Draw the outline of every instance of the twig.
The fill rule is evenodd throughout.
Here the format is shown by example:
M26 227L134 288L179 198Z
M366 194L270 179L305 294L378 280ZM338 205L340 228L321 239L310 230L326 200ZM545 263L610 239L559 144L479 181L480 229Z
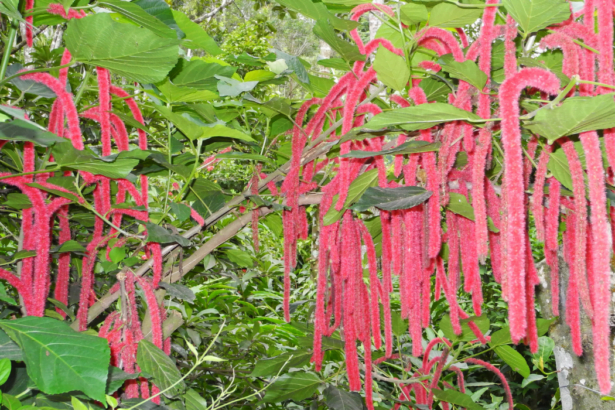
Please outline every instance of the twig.
M200 23L206 20L209 22L213 17L225 8L229 6L233 1L234 0L223 0L220 6L209 12L193 20L193 22L198 23Z

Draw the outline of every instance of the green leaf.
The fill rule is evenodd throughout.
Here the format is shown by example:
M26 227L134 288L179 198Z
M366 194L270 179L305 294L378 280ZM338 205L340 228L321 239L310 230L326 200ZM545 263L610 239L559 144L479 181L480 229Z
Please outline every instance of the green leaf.
M31 142L37 145L48 147L52 146L53 144L65 141L65 139L59 137L43 129L38 125L29 121L20 119L13 119L15 120L0 123L0 139L12 141L24 141Z
M182 43L183 46L190 49L201 49L212 55L217 55L223 52L213 38L199 25L193 22L183 13L176 10L172 10L173 16L180 29L185 33L185 37Z
M507 345L501 345L494 348L495 353L506 363L515 371L522 375L525 378L530 375L530 370L528 365L526 361L521 354L511 347Z
M345 60L341 58L331 58L327 59L322 59L317 61L317 65L318 64L325 67L331 68L342 71L350 71L351 68Z
M304 364L308 363L312 355L311 351L300 350L288 352L269 359L262 359L257 362L255 367L248 377L264 377L277 375L283 367L286 370L292 367L302 367Z
M146 222L144 224L146 228L148 236L147 237L147 242L153 242L163 244L176 243L183 247L191 246L191 241L177 234L174 234L169 231L161 226L152 223Z
M470 220L474 221L474 212L473 207L469 204L465 195L458 193L451 193L449 203L447 209Z
M449 340L458 341L468 341L475 340L476 336L467 324L471 321L474 322L479 329L484 334L489 330L490 322L488 317L484 314L481 316L473 316L467 319L460 320L462 332L459 336L454 333L450 317L447 313L441 320L439 324L439 328Z
M288 68L293 71L297 78L300 82L309 84L309 78L308 73L306 69L303 65L298 57L288 54L282 51L275 49L275 53L278 60L280 59L284 60Z
M73 331L67 323L48 318L30 317L26 317L14 320L0 320L0 326L22 349L29 376L40 390L48 394L58 394L76 390L81 391L94 400L104 402L110 355L109 345L105 339Z
M270 80L276 77L276 74L270 71L266 70L254 70L246 73L244 77L244 81L248 82L253 81L258 81L260 82Z
M153 35L151 31L128 24L123 24L115 22L108 13L98 13L79 19L71 19L64 34L65 44L76 61L103 67L130 80L146 83L153 83L162 81L177 62L179 50L177 39L163 38Z
M154 384L162 390L170 389L163 394L168 397L174 396L180 393L185 387L184 381L180 381L182 376L172 359L152 343L144 339L139 342L137 354L137 363L143 372L152 376Z
M200 90L217 91L217 86L218 80L214 77L217 75L229 78L233 76L236 70L234 67L222 65L214 62L208 63L202 60L194 59L189 62L184 64L180 72L172 78L173 84L177 86L184 86L194 88Z
M545 378L545 376L536 374L531 374L525 378L522 382L521 387L524 388L530 384L531 383L537 381L539 381Z
M402 91L406 86L410 77L410 71L407 65L405 58L398 55L390 51L384 47L379 47L374 62L373 67L377 74L379 80L389 87L397 91Z
M82 151L75 149L70 141L63 139L63 142L55 144L52 148L52 153L57 164L64 169L71 170L78 170L90 172L95 175L102 175L110 178L117 179L126 178L139 163L139 159L127 159L117 158L111 162L95 155L87 149Z
M403 187L392 188L370 187L365 192L355 204L349 208L359 212L365 211L371 207L375 207L379 209L388 211L408 209L412 208L423 203L429 199L433 193L417 186L401 186Z
M242 93L251 91L258 85L258 81L242 82L231 78L227 78L222 76L217 75L215 76L219 81L217 85L218 92L221 97L228 96L232 97L236 97Z
M401 317L401 313L396 311L391 311L391 317L392 331L395 336L400 337L408 333L408 321Z
M407 130L420 130L430 128L441 123L453 121L482 122L481 118L475 114L458 108L448 104L435 102L436 103L400 108L384 112L373 117L365 126L365 128L374 129L378 129L386 127L399 126Z
M186 35L179 27L175 20L171 9L165 0L136 0L133 2L144 10L150 15L162 22L176 33L176 38L182 38Z
M369 158L382 155L401 155L437 151L441 144L439 143L430 143L426 141L419 141L413 140L402 144L394 148L386 150L374 152L375 151L351 151L347 154L340 156L343 158Z
M462 62L456 62L452 54L446 54L440 58L440 61L443 71L447 72L452 77L467 82L479 90L483 90L487 82L487 75L481 70L480 70L475 62L470 60L466 60Z
M204 138L225 137L239 140L249 142L256 142L253 138L246 134L236 129L230 128L220 124L218 124L212 127L203 127L202 134L200 138Z
M17 410L21 408L22 406L21 402L15 397L11 395L4 393L2 395L2 405L8 409L9 410Z
M402 22L407 25L415 25L428 20L428 14L427 9L425 5L413 3L401 5L400 12L400 17Z
M556 147L550 155L550 158L547 166L549 171L564 187L570 191L573 191L572 178L569 163L566 155L561 147ZM582 143L579 141L575 141L574 144L575 149L583 166L585 165L584 151L582 147Z
M237 249L226 249L225 253L228 259L232 262L243 268L247 268L253 266L253 262L252 258L250 254L244 251Z
M330 384L323 392L326 404L331 410L363 410L363 400L359 394L355 392L349 392L340 389Z
M8 379L10 375L11 371L11 360L7 358L2 358L4 359L0 359L0 386L4 384Z
M433 394L438 400L457 405L460 407L463 407L469 410L483 410L483 407L475 403L469 395L459 392L455 390L448 390L432 389Z
M570 17L570 8L569 3L565 0L503 0L503 4L508 12L512 16L522 29L526 36L531 33L563 21Z
M532 121L527 121L522 125L531 131L548 139L550 144L554 141L564 136L572 135L587 131L606 129L615 127L615 103L612 93L593 97L574 97L566 99L561 105L552 109L540 109Z
M314 34L332 47L347 62L361 61L365 60L365 56L359 52L359 50L357 46L340 38L336 33L328 20L318 20L314 26L313 30Z
M106 394L112 394L118 390L124 383L127 380L135 379L139 377L140 373L134 373L130 374L125 372L121 369L114 366L109 366L109 370L106 389Z
M439 3L431 11L429 22L430 26L445 28L456 28L471 24L481 17L483 13L483 9L477 8L464 8L448 3Z
M150 31L158 36L163 38L176 39L178 34L161 21L147 12L135 2L130 2L119 0L102 0L97 3L101 6L111 10L127 18Z
M547 361L551 356L553 352L555 345L554 340L547 336L543 336L538 338L538 351L534 354L532 354L532 361L539 369L544 370L544 366Z
M267 390L263 401L270 403L279 402L291 399L295 401L300 401L310 397L316 392L318 387L322 382L316 374L309 372L297 372L286 374L277 379Z
M175 283L160 282L159 286L166 290L169 295L188 302L191 303L195 300L196 296L192 290L186 286L181 284Z
M85 252L86 248L81 245L81 244L74 240L68 240L60 245L58 248L53 250L52 252L55 253L76 252Z
M338 212L335 208L338 196L334 196L333 204L327 213L324 217L324 224L329 225L333 224L341 218L345 210L347 209L357 201L369 187L374 186L377 182L378 172L375 168L358 176L351 184L342 210Z
M0 14L4 15L16 21L25 22L25 21L18 9L19 2L8 0L0 1Z
M207 410L208 406L207 401L202 397L193 389L189 389L184 395L185 407L186 410Z
M24 209L31 208L32 204L27 195L19 193L9 193L7 196L7 200L2 203L3 206L8 206L17 209Z
M323 3L315 3L310 0L275 0L281 5L289 9L297 12L316 21L320 20L329 21L333 28L340 30L351 30L358 27L358 23L353 21L340 19L328 11L326 7Z
M76 194L68 193L58 189L54 189L49 187L44 186L38 183L28 183L25 185L36 188L42 191L50 193L55 195L61 197L74 201L78 199L78 195Z
M182 222L190 218L191 212L191 211L190 207L186 206L187 205L171 202L169 204L172 212L173 212L180 222Z
M12 341L9 337L4 331L0 329L0 358L18 361L23 361L23 355L20 347L16 343Z

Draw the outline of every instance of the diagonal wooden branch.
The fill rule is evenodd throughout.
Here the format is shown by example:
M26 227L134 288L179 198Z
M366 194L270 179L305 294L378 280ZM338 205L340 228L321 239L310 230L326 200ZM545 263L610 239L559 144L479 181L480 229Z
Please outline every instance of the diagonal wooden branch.
M200 23L206 20L207 20L208 23L214 16L227 7L235 0L223 0L220 6L217 7L213 10L193 20L196 23Z

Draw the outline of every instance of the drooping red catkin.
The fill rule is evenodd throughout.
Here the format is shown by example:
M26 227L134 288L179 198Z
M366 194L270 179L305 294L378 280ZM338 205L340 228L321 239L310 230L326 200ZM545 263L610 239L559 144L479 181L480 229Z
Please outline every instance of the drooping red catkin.
M597 0L598 16L598 45L600 53L598 55L598 82L604 83L609 85L613 83L613 41L614 37L613 32L613 2L610 0ZM599 87L597 91L600 93L607 93L612 92L611 88ZM604 387L601 382L601 389ZM593 21L593 14L591 18Z
M477 365L482 366L496 374L501 381L506 393L507 398L509 407L510 410L514 408L513 400L510 388L508 383L505 377L500 370L491 364L482 360L475 358L468 358L464 360L465 362Z
M162 330L162 318L159 305L157 301L153 284L146 278L139 276L135 276L136 281L138 282L144 293L149 311L149 316L151 320L152 341L158 348L162 349L163 345Z
M546 221L545 258L550 270L551 293L553 312L553 316L559 316L559 269L557 253L558 249L559 208L560 200L560 184L558 180L553 177L549 178L549 207L547 212Z
M372 335L374 339L374 345L376 349L380 349L381 345L381 337L380 314L378 299L380 292L380 282L378 278L378 270L375 247L371 235L363 223L360 220L358 223L364 243L366 247L366 253L368 258L370 281L370 316L371 314Z
M442 258L438 257L436 260L436 269L437 278L439 278L439 285L443 287L446 299L449 305L449 309L451 321L452 326L455 334L461 334L462 331L459 319L457 301L455 289L451 285L447 279L444 272L444 267Z
M394 16L394 12L389 6L382 4L363 4L353 8L350 14L350 19L353 21L358 21L362 15L368 12L373 11L378 11L386 13L390 16ZM351 36L355 42L361 54L366 54L365 47L363 42L358 32L358 29L354 28L350 33Z
M564 258L569 267L569 277L566 298L565 321L570 327L573 350L579 357L583 351L581 340L580 317L579 290L578 273L576 270L577 265L575 262L576 256L576 221L577 217L574 213L566 214L566 230L563 235L564 253Z
M509 299L509 315L512 340L517 342L524 337L527 324L525 308L526 304L525 291L525 231L526 227L522 153L521 140L521 131L519 125L519 110L518 101L521 91L528 86L535 86L545 92L552 94L557 94L559 87L559 80L553 73L539 68L525 68L505 79L500 88L499 97L502 120L502 142L504 149L504 163L505 168L504 181L507 196L506 215L507 232L503 239L506 243L507 253L504 257L508 276L508 292L516 297Z
M432 408L434 395L433 390L437 388L442 372L444 366L448 357L449 353L449 349L445 348L442 354L441 354L437 363L437 366L430 384L429 388L430 390L427 403L430 409Z
M516 23L511 15L509 14L506 19L505 42L505 58L504 62L505 76L507 79L514 75L517 71L516 46L514 40L517 36L517 32Z
M33 47L33 16L31 15L26 17L25 29L26 35L26 41L27 47ZM34 7L34 0L26 0L25 5L25 12L31 12Z
M610 328L609 322L610 312L610 248L607 239L609 235L609 227L606 214L606 190L600 145L598 134L594 131L581 133L580 138L585 152L589 185L589 192L592 230L589 238L592 253L586 256L591 260L593 281L593 288L588 286L594 300L587 301L593 308L593 334L595 361L601 391L606 392L610 391L610 346L609 342ZM612 15L612 5L610 9Z
M84 149L79 122L78 114L73 101L72 95L65 90L65 85L63 84L56 78L47 73L32 73L21 76L21 79L26 80L31 80L45 85L51 89L58 97L61 103L68 122L68 133L74 147L79 150L83 150Z
M103 156L111 155L111 127L109 111L111 110L110 93L110 79L108 70L101 67L96 68L97 73L99 94L99 110L101 129L101 136L102 152Z
M527 322L528 320L527 333L527 337L531 352L535 354L538 350L538 339L536 321L535 292L535 286L540 283L532 255L531 245L528 238L526 242L526 261L527 265L526 284Z
M316 372L321 370L323 352L322 351L322 336L326 334L328 330L328 319L325 314L325 299L327 287L328 254L329 240L331 233L332 226L322 226L319 242L318 276L317 289L316 307L314 325L314 335L313 352L312 360L315 364Z
M453 56L457 62L463 62L465 59L459 43L452 33L446 30L436 27L427 27L417 34L417 44L425 46L425 41L433 39L437 40L447 48L448 52L453 54Z
M391 357L392 353L392 326L390 300L389 295L392 290L391 273L391 256L392 252L391 247L391 214L386 211L381 211L382 237L382 301L384 313L385 352L385 357Z
M70 271L70 260L71 256L69 252L60 254L58 261L58 272L54 292L54 298L68 306L68 295ZM64 206L58 213L59 226L60 230L59 237L59 241L60 245L70 240L71 236L70 227L68 219L68 206ZM56 308L56 311L65 318L66 314L62 309Z
M536 237L538 241L543 242L545 241L545 225L544 206L543 202L544 196L544 184L546 179L547 167L552 149L552 145L545 145L540 154L534 180L534 187L532 207L532 211L536 228Z
M586 265L587 217L587 211L585 193L584 171L577 152L572 141L567 138L563 138L558 140L567 158L572 179L574 196L576 225L575 230L575 243L574 254L575 272L579 294L585 311L590 318L593 317L593 310L589 296L589 287L587 281Z

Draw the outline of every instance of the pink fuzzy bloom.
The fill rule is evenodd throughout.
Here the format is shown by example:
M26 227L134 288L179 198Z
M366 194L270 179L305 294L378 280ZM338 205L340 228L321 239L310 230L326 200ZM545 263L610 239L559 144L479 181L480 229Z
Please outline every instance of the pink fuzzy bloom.
M54 293L54 298L68 306L68 295L70 271L70 262L71 256L69 252L60 254L58 261L58 271ZM60 230L59 237L59 241L60 245L71 239L71 233L68 218L68 206L65 206L59 211L58 216ZM66 314L62 309L56 308L56 311L65 318Z
M25 29L26 35L26 41L27 47L33 47L33 16L31 15L26 17ZM34 0L26 0L25 5L25 12L33 11L34 6ZM14 45L10 45L11 48Z
M103 156L107 156L111 154L111 127L109 111L111 110L110 93L110 79L108 70L97 66L98 85L99 91L99 110L101 129L101 136L102 152Z
M190 206L191 212L191 216L202 228L205 224L205 221L201 215L195 210L191 207Z
M501 371L491 364L482 360L474 358L467 358L464 362L477 365L482 366L496 374L500 379L505 390L508 402L509 409L513 409L514 405L512 396L510 388L507 381L505 377L501 372Z
M570 328L573 350L578 356L582 355L583 351L581 339L580 318L579 291L579 278L576 269L577 265L575 262L577 255L575 254L576 242L575 238L577 236L575 219L577 219L573 213L566 215L566 230L564 234L564 258L569 267L569 278L566 299L566 310L565 319Z
M465 59L463 52L458 42L452 33L444 29L433 27L427 27L417 34L416 39L418 44L422 46L426 46L425 42L429 40L436 40L442 44L448 51L448 53L452 53L457 62L463 62Z
M532 210L536 227L536 236L538 241L543 242L545 241L545 227L544 206L543 202L544 196L544 184L546 179L547 167L552 149L552 145L545 145L539 157L538 165L535 174Z
M65 48L64 52L63 53L61 61L61 65L66 65L70 63L72 56L68 48ZM68 71L69 67L67 67L60 69L59 78L59 79L62 84L66 84L67 83Z
M432 72L437 73L442 70L440 64L437 63L433 61L424 60L426 61L421 61L418 65L419 67Z
M69 9L68 14L62 4L56 3L52 3L47 7L47 12L51 14L58 15L68 20L75 18L75 19L79 19L85 17L85 13L83 10L77 11L73 9Z
M84 146L82 141L78 115L73 100L72 95L65 90L65 85L63 84L56 78L47 73L30 73L22 76L21 79L26 80L31 80L45 85L51 89L58 97L61 101L62 106L68 121L69 130L69 136L75 148L79 150L83 150Z
M613 84L613 14L614 8L612 0L597 0L598 16L598 47L600 52L598 55L598 82L609 84ZM605 87L600 87L597 91L600 93L609 93L613 91ZM590 19L593 21L593 12ZM603 388L605 386L601 384Z
M555 32L548 35L543 38L540 43L544 48L561 48L564 55L562 71L568 77L579 74L579 63L578 46L574 43L572 38L561 32Z
M135 120L139 122L140 124L145 125L143 117L139 107L133 98L129 98L129 94L119 87L111 85L110 88L110 93L119 97L123 99L123 100L129 108ZM138 129L139 141L139 149L146 150L148 145L147 142L147 137L145 131Z
M464 31L463 28L456 28L455 30L457 33L459 37L463 48L465 48L469 47L469 42L467 36Z
M516 46L514 40L517 36L517 32L516 23L511 15L508 15L506 21L505 44L505 61L504 65L505 73L505 77L508 79L516 73L517 73L517 69ZM559 87L559 80L558 85Z
M162 328L162 318L160 309L155 293L155 287L148 279L139 276L135 276L137 282L138 282L144 293L149 311L149 316L151 320L152 341L157 347L161 349L163 348Z
M524 233L526 228L522 151L518 100L521 92L525 87L534 86L549 94L557 94L559 87L559 80L553 73L539 68L525 68L504 80L500 88L499 97L502 120L502 141L504 149L505 174L504 178L508 199L506 213L507 235L502 237L507 243L508 253L505 257L505 263L509 274L509 292L516 297L509 299L509 313L512 341L517 342L524 337L527 324L525 308L526 304L525 291L525 237Z

